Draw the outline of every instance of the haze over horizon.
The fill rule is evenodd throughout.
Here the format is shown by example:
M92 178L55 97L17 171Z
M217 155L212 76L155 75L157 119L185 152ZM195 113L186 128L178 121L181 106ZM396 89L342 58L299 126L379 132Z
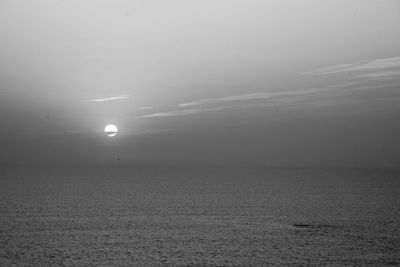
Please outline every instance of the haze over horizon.
M121 166L140 164L213 165L285 167L363 167L393 168L400 166L400 3L394 0L308 1L230 1L226 0L210 1L41 1L0 1L0 147L0 166L26 166L115 165L117 156ZM109 122L118 125L119 133L113 138L106 137L102 131Z

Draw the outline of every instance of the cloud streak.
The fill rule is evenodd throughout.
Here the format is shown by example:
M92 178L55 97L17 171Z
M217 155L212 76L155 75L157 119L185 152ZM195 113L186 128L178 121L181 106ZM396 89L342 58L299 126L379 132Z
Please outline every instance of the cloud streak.
M217 111L234 107L237 107L237 105L230 105L228 106L221 106L209 108L202 108L177 110L173 110L171 111L154 113L136 117L139 118L158 118L167 117L184 116L196 114L204 112Z
M138 116L138 118L152 118L163 117L180 116L189 115L197 113L201 111L202 110L196 109L186 109L184 110L179 110L164 112L159 112L146 115Z
M204 112L217 111L233 108L237 108L249 106L264 106L282 104L289 104L302 101L306 98L319 95L320 93L328 91L329 89L310 88L296 91L276 92L271 93L265 92L259 92L247 94L235 95L217 98L213 98L201 99L190 102L182 103L177 105L180 109L163 112L152 113L147 115L138 116L137 118L155 118L170 117L191 115ZM253 101L258 100L257 103Z
M260 92L256 92L245 94L234 95L211 98L203 98L181 103L178 104L175 110L154 113L138 117L140 118L155 118L181 116L191 115L204 112L224 110L232 108L251 107L284 106L299 107L306 104L314 104L325 103L342 104L347 101L341 96L355 93L362 90L380 90L393 87L393 84L398 83L396 79L400 78L400 57L394 57L381 59L362 61L354 63L337 65L315 70L303 74L312 75L321 75L354 72L353 76L347 81L339 81L320 87L286 91ZM374 81L388 80L384 84L377 85ZM389 80L393 80L390 84Z
M195 107L212 104L219 103L219 104L239 102L248 101L261 100L265 101L266 100L270 100L276 102L281 102L285 97L287 101L288 98L293 98L301 96L310 95L318 93L328 89L314 88L307 88L309 89L304 89L292 91L276 92L257 92L248 94L244 94L228 96L217 98L209 98L196 100L192 102L189 102L178 104L178 107L183 108L191 107Z
M389 79L393 78L400 77L400 70L393 70L391 71L384 71L371 73L359 75L357 77L363 78L378 79Z
M331 103L341 104L346 101L340 97L349 94L362 90L368 90L388 88L388 85L372 85L358 81L347 81L343 82L339 82L319 88L309 88L290 91L276 92L258 92L247 94L234 95L216 98L210 98L200 99L189 102L181 103L177 105L178 109L139 116L136 118L158 118L167 117L184 116L213 111L219 111L233 108L254 107L272 107L277 106L298 107L309 104L316 104L327 100Z
M311 71L303 73L303 74L308 75L320 75L337 74L349 72L372 71L377 71L394 68L400 68L400 57L394 57L390 58L385 58L381 59L369 60L360 61L353 63L336 65L318 69Z
M86 102L104 102L118 100L130 98L132 98L132 96L126 95L122 95L120 96L116 96L104 98L100 98L94 99L86 100Z

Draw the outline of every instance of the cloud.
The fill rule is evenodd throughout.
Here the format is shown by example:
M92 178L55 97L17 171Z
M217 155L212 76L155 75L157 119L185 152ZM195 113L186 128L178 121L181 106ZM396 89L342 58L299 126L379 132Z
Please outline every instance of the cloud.
M182 116L191 115L203 112L212 111L216 111L229 108L233 106L217 106L219 107L205 108L185 109L168 111L166 112L162 112L154 113L146 115L139 116L136 118L154 118L167 117Z
M302 99L306 96L310 96L318 94L329 89L310 88L301 90L269 93L265 92L259 92L247 94L234 95L217 98L198 99L192 102L182 103L177 105L181 109L163 112L152 113L147 115L138 116L137 118L153 118L170 117L191 115L204 112L217 111L233 108L238 108L247 106L263 106L279 104L288 104L293 103ZM262 102L256 102L258 103L250 102L253 100L262 100Z
M284 97L285 99L289 98L303 96L312 94L319 93L325 89L319 88L310 88L304 89L289 91L277 92L258 92L247 94L234 95L217 98L210 98L200 99L190 102L178 104L178 107L183 108L196 106L196 107L213 104L224 104L228 103L249 101L256 100L270 100L276 102L282 101Z
M116 96L104 98L93 99L87 100L85 101L89 102L102 102L118 100L123 99L132 98L132 96L126 95L122 95L120 96Z
M319 75L336 74L349 72L366 71L375 71L393 68L400 68L400 57L393 57L391 58L387 58L371 60L366 60L360 61L353 63L336 65L318 69L311 71L303 73L303 74L308 75Z
M149 106L145 106L143 107L139 107L136 109L143 110L151 110L154 108Z
M389 79L397 77L400 77L400 70L395 70L391 71L384 71L371 73L367 74L360 75L356 76L362 78L379 79Z
M178 107L184 108L187 107L199 105L199 103L195 102L188 102L186 103L182 103L178 104Z
M162 117L181 116L193 114L197 113L201 110L197 109L188 109L184 110L180 110L164 112L159 112L146 115L138 116L138 118L147 118Z
M391 87L387 82L378 86L374 80L390 79L400 77L400 57L391 58L380 59L349 64L338 65L310 72L309 74L323 74L340 73L350 71L369 71L359 73L344 81L339 81L319 87L294 90L265 92L255 92L251 93L225 96L213 98L203 98L177 104L177 110L161 112L141 116L138 118L147 118L164 117L183 116L206 112L223 110L232 108L277 106L298 107L308 104L319 104L328 102L332 104L342 104L347 101L341 96L355 93L362 90L369 90L386 88Z

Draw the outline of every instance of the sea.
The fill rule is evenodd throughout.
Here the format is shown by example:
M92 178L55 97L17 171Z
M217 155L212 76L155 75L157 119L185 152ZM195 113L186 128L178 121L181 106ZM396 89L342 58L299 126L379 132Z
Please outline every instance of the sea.
M0 172L0 266L347 266L400 266L400 170L386 169L300 169L225 168L191 169L168 168L125 170L113 168L99 171L62 171Z

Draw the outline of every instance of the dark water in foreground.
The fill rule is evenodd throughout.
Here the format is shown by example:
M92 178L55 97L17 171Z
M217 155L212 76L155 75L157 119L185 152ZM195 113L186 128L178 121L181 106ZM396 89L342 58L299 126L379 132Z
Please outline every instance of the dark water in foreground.
M96 266L125 265L147 266L158 265L259 266L272 264L281 265L330 265L363 264L400 265L400 172L347 170L279 170L265 171L248 170L244 171L215 171L193 174L194 172L171 172L125 174L79 175L7 175L0 178L0 266L83 266L87 265Z

